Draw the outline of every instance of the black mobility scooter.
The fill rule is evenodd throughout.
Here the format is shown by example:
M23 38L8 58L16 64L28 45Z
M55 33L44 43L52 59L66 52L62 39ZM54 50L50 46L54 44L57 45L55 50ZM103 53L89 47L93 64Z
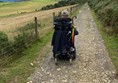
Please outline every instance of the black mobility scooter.
M78 31L77 31L75 27L74 29L73 23L73 19L69 18L55 18L54 21L54 31L52 41L53 51L53 55L55 63L56 65L59 58L60 59L68 59L71 65L72 63L72 61L76 59L76 49L74 45L74 39L75 35L78 35Z

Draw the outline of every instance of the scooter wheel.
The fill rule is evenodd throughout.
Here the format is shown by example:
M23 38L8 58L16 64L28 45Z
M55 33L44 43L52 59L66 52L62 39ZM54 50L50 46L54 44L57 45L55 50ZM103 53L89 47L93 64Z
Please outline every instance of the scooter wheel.
M70 58L69 61L70 65L72 65L72 58Z
M55 55L54 60L56 66L57 64L57 57L59 56Z
M57 65L58 64L57 59L58 58L54 58L55 65Z

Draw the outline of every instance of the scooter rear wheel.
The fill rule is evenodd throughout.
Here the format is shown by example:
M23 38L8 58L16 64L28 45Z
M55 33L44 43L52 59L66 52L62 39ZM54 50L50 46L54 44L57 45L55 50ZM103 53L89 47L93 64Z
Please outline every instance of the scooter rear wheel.
M55 65L59 64L58 63L57 58L54 58Z
M70 58L69 61L70 65L72 65L72 58Z

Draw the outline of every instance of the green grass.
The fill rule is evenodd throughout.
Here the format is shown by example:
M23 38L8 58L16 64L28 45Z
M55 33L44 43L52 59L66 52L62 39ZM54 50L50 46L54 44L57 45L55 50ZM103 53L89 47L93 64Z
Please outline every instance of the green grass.
M104 45L105 44L107 49L109 53L109 55L112 61L115 66L117 72L118 74L118 37L114 37L113 35L109 35L109 34L103 31L104 26L103 28L101 21L100 23L100 20L98 20L97 16L94 11L92 11L93 15L94 18L97 25L98 29L101 34L104 41Z
M1 2L0 5L0 17L8 16L12 16L18 14L18 15L22 13L20 12L26 12L24 13L31 12L32 12L36 10L37 9L39 9L39 11L41 7L49 4L53 4L57 2L57 0L30 0L30 1L16 2Z
M23 53L24 54L19 56L23 56L22 57L16 60L12 63L8 65L4 68L2 70L0 73L0 83L26 83L26 80L29 75L34 71L34 67L32 67L31 68L30 63L34 61L35 58L36 60L36 56L37 58L42 47L44 47L47 43L47 42L51 40L52 32L48 32L50 33L47 33L44 37L40 38L41 39L33 43L32 46L24 51ZM16 82L13 81L16 79Z

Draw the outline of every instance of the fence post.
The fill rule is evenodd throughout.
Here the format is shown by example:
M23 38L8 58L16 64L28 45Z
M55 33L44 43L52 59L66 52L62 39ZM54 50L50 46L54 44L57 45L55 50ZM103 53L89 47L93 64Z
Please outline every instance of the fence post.
M67 10L69 13L70 15L70 12L68 8Z
M53 12L53 21L55 18L55 12Z
M35 25L34 23L35 29L35 36L38 37L38 33L37 24L37 17L34 17L35 21Z
M72 7L70 7L70 16L72 13Z
M53 23L54 25L55 13L55 12L53 12Z

